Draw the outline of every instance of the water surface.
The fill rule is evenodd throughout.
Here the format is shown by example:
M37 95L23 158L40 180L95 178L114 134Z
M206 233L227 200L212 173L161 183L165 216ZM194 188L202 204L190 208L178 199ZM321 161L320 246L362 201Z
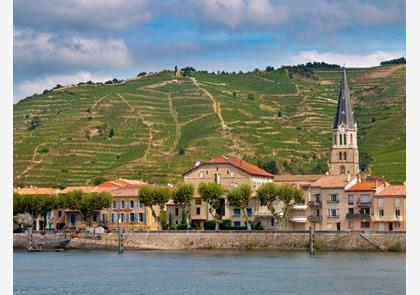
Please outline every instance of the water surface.
M312 257L304 252L254 251L239 251L196 250L192 251L126 251L122 254L109 251L76 251L33 253L14 251L14 294L137 294L204 294L279 294L296 295L305 294L334 295L342 294L361 295L391 295L405 294L405 254L361 252L323 252Z

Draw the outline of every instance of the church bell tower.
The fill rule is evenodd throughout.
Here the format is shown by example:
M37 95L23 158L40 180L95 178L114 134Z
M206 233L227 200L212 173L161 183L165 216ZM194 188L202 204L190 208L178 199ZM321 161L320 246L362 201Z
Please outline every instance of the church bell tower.
M355 121L352 109L352 104L348 87L346 73L344 68L340 87L339 98L334 122L332 126L332 143L331 156L329 164L331 175L343 175L348 174L355 175L359 173L359 157L357 143L357 125Z

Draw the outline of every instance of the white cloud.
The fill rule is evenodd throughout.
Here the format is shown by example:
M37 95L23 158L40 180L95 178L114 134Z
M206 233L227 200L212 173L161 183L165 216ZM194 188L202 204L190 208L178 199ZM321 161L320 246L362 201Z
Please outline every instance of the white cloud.
M100 39L76 36L68 36L44 32L35 33L29 30L14 30L14 60L17 67L23 66L29 69L32 67L38 68L47 67L51 70L60 69L83 69L92 70L113 67L122 68L130 65L130 56L129 51L124 41L119 39Z
M16 102L21 99L25 97L29 96L35 93L42 93L46 89L50 89L59 84L64 86L69 85L75 84L79 82L86 82L90 80L94 82L100 82L107 81L113 78L110 76L88 72L80 72L73 75L53 75L35 79L31 80L25 80L17 83L14 87L14 101Z
M337 53L312 51L302 51L297 54L286 59L283 64L293 65L316 61L319 62L325 62L333 64L345 65L347 67L366 67L379 66L380 62L383 61L401 57L406 55L405 50L397 50L395 51L376 51L366 54Z

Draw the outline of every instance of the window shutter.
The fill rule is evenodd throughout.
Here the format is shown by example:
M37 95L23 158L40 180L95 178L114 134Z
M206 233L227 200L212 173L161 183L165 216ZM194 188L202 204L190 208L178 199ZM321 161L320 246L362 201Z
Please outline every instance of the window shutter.
M134 213L134 222L137 223L138 223L138 214L136 213Z

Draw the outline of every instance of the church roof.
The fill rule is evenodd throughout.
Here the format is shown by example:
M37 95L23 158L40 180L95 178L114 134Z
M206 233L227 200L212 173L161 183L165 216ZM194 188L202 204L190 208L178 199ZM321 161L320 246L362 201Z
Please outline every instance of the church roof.
M353 129L357 126L356 125L353 114L352 107L352 103L350 97L345 69L343 69L343 76L341 82L339 96L338 104L334 123L332 129L337 129L342 124L348 128Z

